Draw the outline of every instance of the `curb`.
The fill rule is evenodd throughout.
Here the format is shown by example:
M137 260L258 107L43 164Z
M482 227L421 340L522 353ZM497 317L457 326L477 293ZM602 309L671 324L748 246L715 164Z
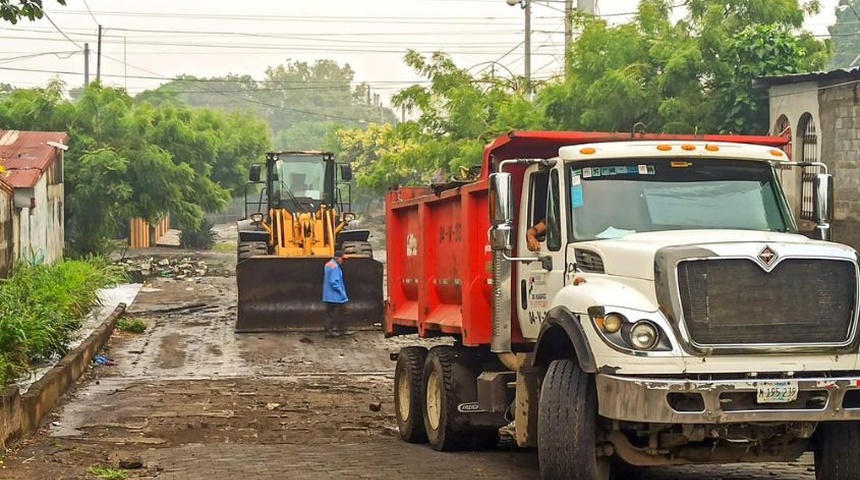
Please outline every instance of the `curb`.
M17 385L7 386L0 396L0 448L6 448L7 444L23 435L36 430L44 419L57 405L70 386L74 384L86 370L98 350L108 341L114 330L118 320L123 314L127 307L125 303L120 303L112 312L80 345L69 352L37 381L30 386L26 393L21 394Z

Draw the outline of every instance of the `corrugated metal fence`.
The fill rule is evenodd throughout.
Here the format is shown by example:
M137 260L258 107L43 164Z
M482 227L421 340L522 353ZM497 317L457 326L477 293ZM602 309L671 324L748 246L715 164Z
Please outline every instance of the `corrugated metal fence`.
M138 218L130 219L130 227L129 244L130 248L147 248L154 246L151 241L150 232L150 225L146 220ZM154 237L156 245L169 229L170 221L169 216L165 216L159 223L155 225Z

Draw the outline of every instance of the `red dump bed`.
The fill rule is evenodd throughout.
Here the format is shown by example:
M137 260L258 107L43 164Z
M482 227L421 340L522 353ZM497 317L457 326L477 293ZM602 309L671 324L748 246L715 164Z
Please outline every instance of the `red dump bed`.
M555 158L561 146L612 141L645 140L693 140L717 142L734 142L783 147L788 141L782 137L707 135L632 135L628 133L571 132L513 132L499 137L484 150L483 169L480 180L461 187L443 191L437 195L428 188L405 187L389 192L386 200L387 214L387 275L388 303L386 307L386 335L417 333L421 337L444 335L461 335L464 346L488 345L491 339L492 255L488 240L489 221L487 179L499 161L514 158ZM507 170L515 173L514 198L518 200L521 186L523 166L513 166ZM512 321L515 342L522 340L516 322Z

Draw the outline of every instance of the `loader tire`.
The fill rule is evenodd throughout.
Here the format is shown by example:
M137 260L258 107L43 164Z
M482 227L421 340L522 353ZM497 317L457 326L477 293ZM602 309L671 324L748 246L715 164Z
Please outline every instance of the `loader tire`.
M400 437L405 441L411 443L426 443L427 439L422 412L424 407L423 372L427 354L427 348L411 346L400 350L396 365L394 381L394 403Z
M372 257L373 252L371 243L367 241L345 241L342 246L343 254L347 255L356 256L363 256Z
M610 458L598 455L596 441L596 432L598 415L596 391L591 375L582 371L578 364L570 360L554 360L549 366L541 386L538 409L538 456L541 480L608 480L610 476Z
M437 346L430 349L427 355L423 375L424 399L423 414L424 426L430 446L437 451L470 450L478 450L495 447L498 443L498 427L491 428L472 425L469 417L470 413L461 413L458 408L461 404L474 403L477 399L477 378L476 367L470 354L452 346Z
M854 421L820 423L818 432L819 442L814 454L815 479L820 480L855 480L860 478L860 458L856 455L860 447L860 422Z
M238 263L253 256L264 255L268 255L268 247L267 242L255 241L238 242L237 261Z

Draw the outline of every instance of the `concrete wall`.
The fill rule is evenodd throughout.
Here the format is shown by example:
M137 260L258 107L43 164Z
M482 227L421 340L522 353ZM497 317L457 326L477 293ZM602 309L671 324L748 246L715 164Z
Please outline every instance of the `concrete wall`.
M0 189L0 278L5 278L9 275L15 255L15 243L14 212L11 195Z
M50 170L44 174L32 190L23 189L15 193L27 197L32 196L35 200L35 208L22 208L18 210L20 234L17 249L17 258L42 260L47 263L53 263L63 258L64 250L64 184L56 182L56 178Z
M821 131L820 110L817 82L805 82L802 83L772 86L769 91L771 134L778 135L782 132L775 131L778 119L784 114L789 121L792 135L792 159L799 161L802 155L802 147L799 138L803 133L800 123L802 116L806 113L811 114L817 130ZM790 204L795 216L799 216L801 209L801 171L797 168L780 170L780 177ZM816 157L822 159L822 135L819 135Z
M851 84L821 89L819 96L821 112L821 129L822 159L829 167L834 176L835 217L834 228L834 240L860 249L860 85Z

